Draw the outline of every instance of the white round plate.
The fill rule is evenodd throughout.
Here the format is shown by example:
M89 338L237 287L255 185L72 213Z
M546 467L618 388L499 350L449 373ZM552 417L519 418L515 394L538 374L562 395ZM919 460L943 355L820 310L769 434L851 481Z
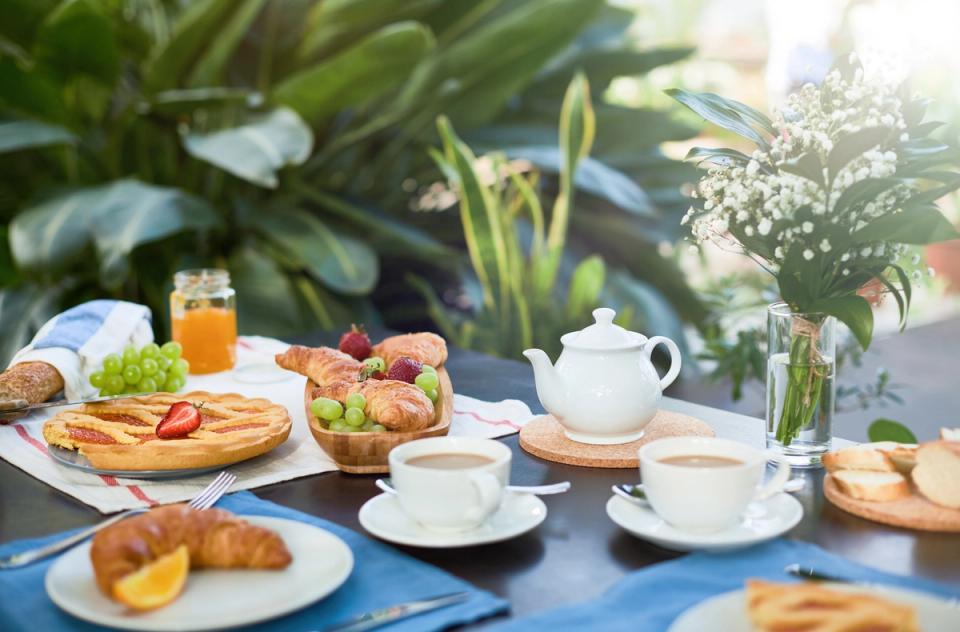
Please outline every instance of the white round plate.
M719 532L702 534L679 530L664 521L648 506L642 506L616 495L611 497L606 506L607 515L617 524L635 536L664 548L677 551L707 551L718 552L740 549L770 540L792 529L803 517L803 506L789 494L781 493L766 500L751 503L740 522L732 527Z
M47 445L48 451L51 457L60 464L92 474L146 480L183 478L195 476L222 469L227 466L221 464L206 467L165 470L115 470L95 468L87 458L75 450L70 450L51 445Z
M377 537L398 544L428 548L457 548L497 542L513 538L533 529L543 522L547 515L547 508L540 498L532 494L506 493L501 507L482 525L472 530L456 533L444 533L429 530L406 515L394 495L385 493L372 498L363 505L359 513L359 521L366 530Z
M752 632L753 628L750 623L747 612L745 590L741 589L715 596L690 608L679 616L670 627L668 632L702 632L706 630L724 630L724 632ZM923 593L880 585L858 585L823 583L825 587L852 592L867 593L914 607L918 616L920 628L925 632L955 632L960 615L960 604L956 600L948 601Z
M353 555L346 543L328 531L305 523L272 517L242 516L249 523L270 529L282 537L294 560L287 568L279 571L261 570L200 570L191 572L181 596L168 605L152 611L137 613L103 595L97 587L89 557L90 542L77 546L61 556L48 570L45 582L46 590L53 602L72 615L93 623L123 629L154 631L193 631L218 629L256 623L298 610L330 594L346 581L353 569Z

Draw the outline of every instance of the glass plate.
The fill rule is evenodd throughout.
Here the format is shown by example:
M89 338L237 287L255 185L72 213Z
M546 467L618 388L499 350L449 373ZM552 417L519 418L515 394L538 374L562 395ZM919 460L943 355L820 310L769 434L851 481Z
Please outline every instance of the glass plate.
M191 477L217 470L223 469L226 465L217 465L199 468L192 468L172 470L159 470L153 471L149 470L139 471L98 469L91 465L87 458L75 451L49 445L48 450L51 457L60 464L93 474L138 479L167 479Z

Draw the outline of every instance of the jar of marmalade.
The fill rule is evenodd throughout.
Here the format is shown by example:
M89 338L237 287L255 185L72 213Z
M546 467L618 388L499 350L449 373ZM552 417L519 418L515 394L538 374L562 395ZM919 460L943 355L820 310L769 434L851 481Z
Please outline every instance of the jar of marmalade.
M174 276L175 288L170 297L172 338L183 346L182 356L189 362L191 374L207 374L232 369L235 363L237 334L235 290L231 288L229 272L221 269L195 269L176 272Z

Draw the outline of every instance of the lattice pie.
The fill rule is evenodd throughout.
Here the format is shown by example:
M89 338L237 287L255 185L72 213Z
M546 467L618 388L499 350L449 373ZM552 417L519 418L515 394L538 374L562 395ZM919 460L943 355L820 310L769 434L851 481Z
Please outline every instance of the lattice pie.
M267 452L286 440L292 426L286 409L265 399L249 399L236 394L214 394L206 392L192 392L185 394L158 393L151 395L87 405L57 414L44 425L43 434L48 444L78 451L95 467L102 469L127 470L158 470L206 467L235 463ZM181 438L160 440L154 429L173 404L179 401L189 401L200 405L201 425L198 429Z

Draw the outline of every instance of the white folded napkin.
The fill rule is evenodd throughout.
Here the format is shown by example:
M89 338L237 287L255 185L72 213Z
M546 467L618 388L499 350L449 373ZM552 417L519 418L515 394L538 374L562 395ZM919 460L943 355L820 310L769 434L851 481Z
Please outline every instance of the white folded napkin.
M68 400L86 399L97 395L97 389L89 384L89 375L100 368L104 357L111 353L121 353L126 345L132 344L139 348L153 341L150 310L146 306L128 302L112 300L94 300L71 308L52 318L39 330L30 343L15 355L9 366L30 361L42 361L54 366L63 378L65 395Z
M220 393L238 393L250 397L263 397L286 407L291 416L293 425L290 437L285 443L267 454L225 468L239 476L231 490L251 489L287 480L337 470L336 466L314 440L309 432L303 402L305 378L292 372L279 373L284 381L262 384L244 382L244 376L257 372L257 367L274 367L273 355L285 351L288 344L273 339L258 337L239 337L236 370L207 375L189 376L184 391L201 390ZM61 465L51 458L42 435L42 426L58 409L38 411L15 423L0 427L0 457L55 488L105 513L190 499L212 480L216 472L187 479L150 481L93 475ZM517 400L487 402L455 393L450 435L493 438L515 433L534 416L526 404Z

